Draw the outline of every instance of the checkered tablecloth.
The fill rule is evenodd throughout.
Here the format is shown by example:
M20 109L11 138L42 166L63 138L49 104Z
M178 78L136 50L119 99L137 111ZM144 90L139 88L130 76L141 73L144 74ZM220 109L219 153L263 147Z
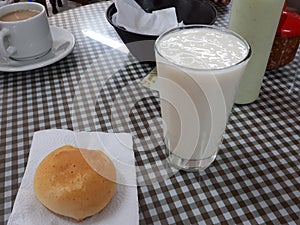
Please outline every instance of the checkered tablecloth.
M202 173L188 173L170 169L165 161L166 151L163 142L158 93L141 86L140 82L153 68L151 64L136 62L135 58L117 48L121 42L113 29L105 19L105 11L111 2L103 2L78 8L58 14L49 20L52 25L62 27L72 32L76 39L76 45L72 53L62 60L52 65L31 71L14 73L0 73L0 178L0 224L6 224L12 208L25 169L33 133L38 130L56 128L91 131L120 132L129 132L133 135L137 170L140 217L140 224L300 224L300 135L300 101L299 97L300 79L300 62L299 51L294 61L288 65L277 70L267 71L259 98L254 104L234 107L227 128L221 148L214 163ZM215 25L227 27L229 8L218 5L218 19Z

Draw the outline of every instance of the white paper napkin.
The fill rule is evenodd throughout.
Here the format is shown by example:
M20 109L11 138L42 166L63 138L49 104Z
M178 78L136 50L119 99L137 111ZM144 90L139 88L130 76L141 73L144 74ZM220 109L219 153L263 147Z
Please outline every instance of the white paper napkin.
M132 138L130 134L122 133L115 134L113 133L89 132L75 132L67 130L46 130L35 132L30 151L28 162L15 202L11 215L7 225L59 225L118 225L122 224L135 225L139 223L138 204L136 181L135 161L132 146ZM41 204L34 194L33 185L34 174L37 167L44 157L57 148L65 145L71 145L83 148L98 150L100 149L108 155L114 163L117 170L117 192L109 204L99 213L79 223L74 220L52 213Z
M173 7L155 11L151 13L147 13L133 0L115 0L115 4L118 12L114 14L112 18L113 23L117 24L119 26L123 27L127 30L135 33L151 35L159 35L164 32L179 25L177 19L175 8Z

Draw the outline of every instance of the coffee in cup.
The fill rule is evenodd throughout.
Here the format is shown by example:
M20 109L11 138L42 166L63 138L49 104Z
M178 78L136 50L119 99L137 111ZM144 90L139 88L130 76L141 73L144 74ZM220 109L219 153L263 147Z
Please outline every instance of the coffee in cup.
M52 48L53 41L51 33L45 8L43 5L33 2L22 2L18 3L7 5L0 8L0 56L10 59L22 61L35 59L46 55Z
M0 17L0 21L7 22L12 22L24 20L28 19L37 15L41 12L36 10L31 10L30 9L26 10L19 10L8 13Z

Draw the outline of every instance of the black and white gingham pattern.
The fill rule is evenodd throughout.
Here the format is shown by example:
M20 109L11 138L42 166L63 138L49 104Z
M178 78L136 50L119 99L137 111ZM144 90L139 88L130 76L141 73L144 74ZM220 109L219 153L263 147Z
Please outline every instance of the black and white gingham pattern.
M105 18L105 11L111 2L103 2L82 7L61 13L49 19L51 24L70 30L76 38L76 44L72 53L64 59L50 66L32 71L0 74L0 118L0 176L1 204L0 222L5 224L10 214L18 188L25 168L33 132L40 129L60 128L76 130L116 132L131 132L133 136L139 187L140 224L299 224L300 207L299 202L300 171L299 156L300 105L299 100L300 77L299 70L300 66L299 53L293 62L277 70L267 71L259 99L250 105L234 106L220 151L214 163L202 173L187 173L170 169L165 160L166 154L162 133L158 93L140 86L140 82L154 67L148 63L138 63L132 56L111 47L104 42L107 38L120 43L120 40ZM227 27L229 8L217 4L218 14L217 26Z

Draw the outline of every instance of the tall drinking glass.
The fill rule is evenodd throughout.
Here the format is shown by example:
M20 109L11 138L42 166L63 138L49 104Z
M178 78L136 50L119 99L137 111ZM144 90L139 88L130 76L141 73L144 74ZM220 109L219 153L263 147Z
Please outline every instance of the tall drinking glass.
M191 25L173 29L161 35L157 40L155 44L155 51L157 67L161 109L164 123L164 130L165 140L169 153L168 159L170 164L180 169L188 171L198 171L203 170L209 166L214 160L217 154L231 109L233 104L237 88L241 77L248 62L251 53L250 48L246 40L234 32L213 26L199 25Z

